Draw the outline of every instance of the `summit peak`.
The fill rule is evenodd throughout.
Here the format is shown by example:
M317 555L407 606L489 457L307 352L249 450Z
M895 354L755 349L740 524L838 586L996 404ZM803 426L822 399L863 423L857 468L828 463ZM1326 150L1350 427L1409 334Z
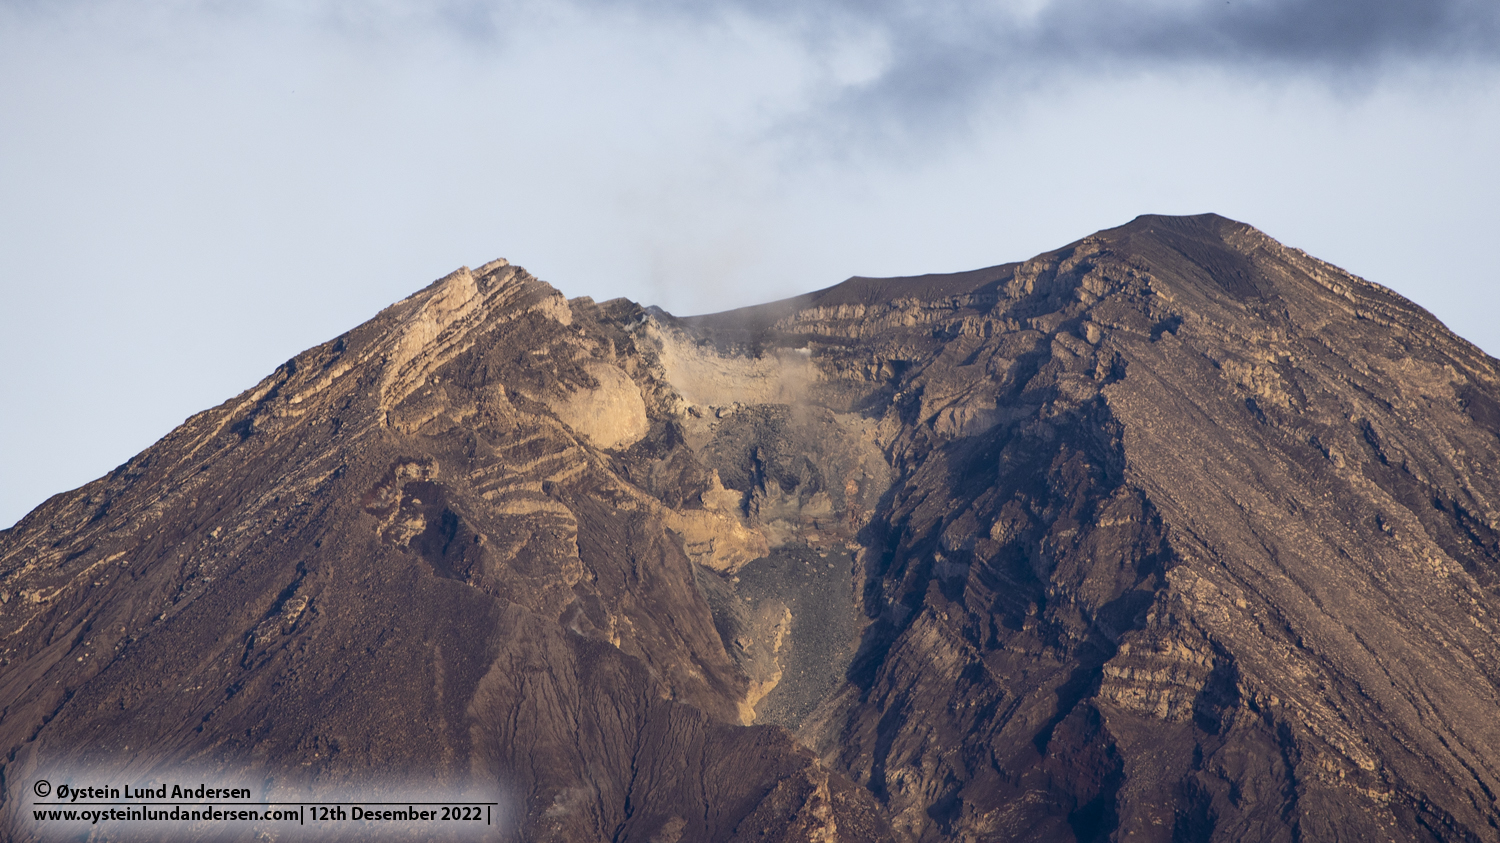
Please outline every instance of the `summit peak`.
M520 840L1067 840L1497 839L1500 734L1500 365L1402 298L1221 215L1145 216L1025 260L964 272L848 281L781 302L685 319L623 300L572 299L504 260L454 271L337 338L300 354L243 394L201 413L110 475L53 498L0 536L1 838L45 839L26 794L39 778L107 769L161 782L196 764L268 785L267 802L390 780L457 782L504 807L501 834Z

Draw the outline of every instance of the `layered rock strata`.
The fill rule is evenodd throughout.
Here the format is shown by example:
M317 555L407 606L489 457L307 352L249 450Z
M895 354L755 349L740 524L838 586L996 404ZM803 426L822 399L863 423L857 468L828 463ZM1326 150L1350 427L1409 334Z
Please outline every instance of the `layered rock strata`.
M1143 218L1025 262L954 275L851 280L813 295L724 314L682 319L625 301L571 300L504 261L452 274L338 339L299 355L249 392L197 416L106 478L52 499L0 536L0 729L6 834L30 840L22 787L46 769L87 768L250 770L270 789L357 787L392 770L434 786L491 787L510 807L503 833L513 840L1500 840L1500 366L1407 301L1232 221L1210 216Z

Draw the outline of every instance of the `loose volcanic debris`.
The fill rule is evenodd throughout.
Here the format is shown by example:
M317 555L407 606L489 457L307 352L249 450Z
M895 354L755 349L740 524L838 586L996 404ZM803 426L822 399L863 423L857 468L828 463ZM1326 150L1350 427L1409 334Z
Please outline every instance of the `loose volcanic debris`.
M1500 840L1500 367L1403 298L1219 216L1143 217L1025 262L952 275L857 279L788 301L686 320L626 301L571 300L504 260L451 274L343 336L296 356L251 390L195 417L105 478L52 498L0 537L0 821L9 839L33 840L24 790L44 765L126 764L143 771L191 762L334 786L397 772L430 781L495 780L517 801L501 839L536 841L982 841Z

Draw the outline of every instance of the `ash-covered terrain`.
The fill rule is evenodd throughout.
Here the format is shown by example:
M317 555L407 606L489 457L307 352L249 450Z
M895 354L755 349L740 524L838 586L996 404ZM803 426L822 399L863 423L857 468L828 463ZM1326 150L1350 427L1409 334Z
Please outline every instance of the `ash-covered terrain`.
M29 813L32 782L49 771L104 770L158 782L182 772L252 782L258 794L352 792L375 786L491 793L506 810L491 839L539 841L1500 841L1500 365L1403 298L1220 216L1144 217L1026 261L953 275L851 280L805 297L685 320L626 301L572 300L504 260L451 274L344 335L295 357L251 390L195 417L107 477L49 500L0 537L0 832L15 841L47 837ZM100 826L68 839L127 839L130 830Z

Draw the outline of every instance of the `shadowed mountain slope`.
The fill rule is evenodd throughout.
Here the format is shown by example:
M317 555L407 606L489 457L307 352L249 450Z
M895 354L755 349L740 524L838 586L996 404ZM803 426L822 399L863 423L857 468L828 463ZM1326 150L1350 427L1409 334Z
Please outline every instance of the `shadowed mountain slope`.
M338 339L297 356L252 390L194 418L106 478L52 499L0 536L0 723L6 834L32 840L27 787L48 771L107 770L156 782L185 769L252 778L259 794L393 787L491 793L505 805L504 840L717 840L1500 840L1500 366L1409 302L1233 221L1207 216L1142 218L1025 262L959 274L850 281L784 302L685 320L625 301L571 300L504 261L450 275Z

